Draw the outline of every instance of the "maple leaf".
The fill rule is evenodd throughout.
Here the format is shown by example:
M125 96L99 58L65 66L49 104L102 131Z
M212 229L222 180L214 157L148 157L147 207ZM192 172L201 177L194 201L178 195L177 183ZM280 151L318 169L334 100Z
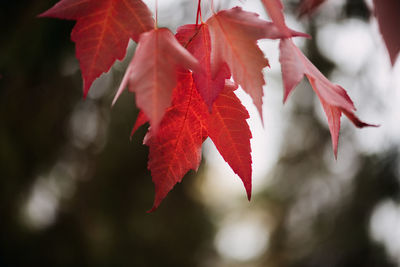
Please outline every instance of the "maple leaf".
M333 84L321 73L295 45L291 39L282 39L280 42L280 60L282 71L282 75L284 86L284 101L286 101L288 96L302 79L305 74L320 100L328 120L332 141L333 148L335 157L337 157L337 151L340 126L340 118L343 112L353 123L356 127L375 126L361 121L355 116L354 111L356 110L352 101L345 91L341 86Z
M320 100L327 118L330 131L335 158L337 158L338 143L340 128L340 118L343 113L358 127L377 126L361 122L354 113L355 109L353 102L341 86L333 84L316 68L293 42L290 38L282 38L280 42L280 59L284 89L284 103L292 91L300 82L303 78L305 74ZM267 11L274 23L278 25L283 30L287 27L284 19L282 2L279 0L262 0Z
M181 75L176 89L174 90L173 105L167 110L158 130L154 136L151 130L145 138L145 144L149 146L149 158L148 167L151 172L153 181L155 185L155 197L153 207L150 211L154 211L176 183L181 181L183 177L190 169L197 170L200 164L201 158L201 145L207 136L206 123L208 115L208 111L207 107L195 88L192 80L191 73Z
M50 9L38 16L47 17L76 20L77 22L72 31L71 38L76 44L76 56L79 61L84 83L84 96L85 98L94 80L103 73L108 71L116 60L122 60L125 55L128 44L130 38L137 41L141 33L152 30L154 23L151 13L145 4L140 0L62 0L55 5Z
M265 38L274 39L282 38L286 36L273 24L259 18L259 14L243 11L239 6L231 9L221 11L209 18L206 23L209 27L211 42L211 70L214 78L225 62L228 65L233 77L234 81L238 84L250 95L262 119L262 108L263 86L265 83L262 71L268 65L268 61L257 45L257 40ZM289 29L289 36L305 35L304 34L293 31Z
M160 28L142 34L139 41L135 54L129 66L113 101L113 105L128 84L130 92L136 92L136 104L144 113L149 119L153 131L157 131L166 109L170 106L172 92L177 82L177 71L179 67L200 71L200 67L198 61L184 48L179 43L171 32L165 28Z
M177 31L176 37L180 43L186 47L188 51L192 53L199 61L205 72L198 73L194 73L193 77L196 88L201 96L202 96L210 111L212 107L213 103L225 86L225 80L231 76L228 66L223 65L219 68L215 77L212 76L211 69L211 42L208 25L203 23L199 25L191 24L179 27Z
M251 183L252 169L251 164L252 164L250 140L252 136L248 125L246 119L249 119L249 115L246 109L241 103L233 91L237 86L227 84L214 103L212 113L208 119L207 128L209 136L224 159L236 174L241 178L246 190L249 201L251 197L251 193L252 181Z
M385 42L388 51L390 56L391 63L393 66L400 51L400 36L399 32L400 24L400 1L396 0L388 0L382 1L374 0L374 12L379 24L379 28Z
M213 105L213 112L209 114L207 106L195 87L194 81L191 73L180 73L178 84L174 91L172 105L167 111L156 134L151 131L146 135L144 143L150 147L148 168L150 169L155 187L155 197L153 206L150 211L154 211L172 188L180 181L189 170L197 170L201 160L201 146L205 139L209 136L224 159L241 179L245 187L249 201L251 197L251 149L250 145L251 133L246 120L249 116L247 111L235 94L236 85L227 83ZM139 113L134 129L147 122L143 113Z
M257 45L257 40L264 37L264 32L265 22L258 18L257 14L244 11L241 8L237 7L232 9L221 11L214 15L206 22L209 27L210 31L212 51L211 54L213 77L216 73L226 61L235 80L252 98L262 118L262 103L264 79L262 69L268 66L268 60L264 58L264 55Z

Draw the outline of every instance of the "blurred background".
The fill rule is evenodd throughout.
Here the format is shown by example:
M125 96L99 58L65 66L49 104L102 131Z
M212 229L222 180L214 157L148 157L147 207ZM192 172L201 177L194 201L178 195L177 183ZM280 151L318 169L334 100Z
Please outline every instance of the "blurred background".
M238 94L251 113L254 184L252 201L248 202L240 179L234 175L209 140L204 145L203 163L197 174L191 172L170 193L155 213L145 213L152 205L154 190L150 174L146 167L148 149L141 144L145 133L145 126L129 141L129 134L137 114L133 94L124 93L113 109L110 104L126 67L134 52L135 44L130 44L126 58L95 82L87 99L82 101L82 81L70 34L74 22L50 19L39 19L35 16L51 7L57 0L28 1L1 1L0 8L1 35L0 43L0 266L31 266L35 264L46 266L74 265L79 266L179 266L220 267L269 266L274 267L329 266L400 266L399 146L400 142L400 63L392 68L375 20L370 16L371 0L327 1L312 18L299 19L296 12L297 0L285 1L288 24L294 29L310 33L314 39L296 41L313 63L334 82L345 87L358 108L358 116L366 122L380 124L379 128L357 129L344 117L340 139L338 160L334 159L326 119L318 100L307 82L301 83L286 104L282 105L282 88L277 41L259 41L260 46L270 61L271 68L265 69L264 128L248 96L239 90ZM194 23L197 0L161 0L159 4L159 24L174 30L184 23ZM239 5L268 19L258 0L214 0L216 8L223 9ZM203 3L203 16L208 17L209 4ZM155 1L145 1L153 10Z

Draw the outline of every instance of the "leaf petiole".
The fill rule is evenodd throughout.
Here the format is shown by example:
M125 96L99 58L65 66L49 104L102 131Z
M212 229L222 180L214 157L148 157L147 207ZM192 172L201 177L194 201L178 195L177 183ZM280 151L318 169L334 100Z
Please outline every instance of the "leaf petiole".
M198 0L198 5L196 19L196 25L200 24L199 23L199 19L200 17L200 21L203 22L202 20L201 5L201 0Z
M155 15L154 28L157 29L158 29L158 0L155 0Z

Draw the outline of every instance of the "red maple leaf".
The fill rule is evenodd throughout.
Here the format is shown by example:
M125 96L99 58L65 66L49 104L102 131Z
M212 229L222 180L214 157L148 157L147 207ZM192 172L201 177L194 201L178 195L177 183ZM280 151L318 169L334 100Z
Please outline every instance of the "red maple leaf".
M136 42L141 33L151 30L154 24L152 16L146 5L140 0L62 0L50 9L39 16L73 20L77 22L72 31L71 38L76 44L76 56L79 61L84 83L84 97L86 96L94 80L103 73L108 71L116 60L121 60L125 56L128 42L131 37Z
M129 90L136 93L136 104L145 114L149 119L153 131L157 131L159 123L164 115L166 109L170 106L172 92L177 82L177 73L178 67L183 67L188 69L199 70L200 68L198 62L187 50L182 47L171 32L165 28L160 28L145 33L141 35L135 54L127 70L113 102L114 103L121 94L128 84Z
M356 110L352 101L345 91L341 86L333 84L315 67L294 43L290 38L282 38L280 42L280 59L284 89L284 103L289 95L302 79L306 75L310 83L320 100L327 117L332 140L333 149L335 157L337 157L337 151L340 126L340 118L343 112L357 127L374 126L361 121L355 116L354 111ZM283 6L281 0L262 0L272 20L283 30L287 28L283 14Z
M224 63L228 64L234 79L252 98L262 118L262 108L263 86L265 83L262 70L269 65L262 52L257 45L257 40L265 37L265 22L258 18L258 14L244 11L241 8L237 7L232 9L221 11L214 15L206 22L209 26L211 38L211 42L212 50L211 55L213 76L215 76L218 70L222 67Z
M251 132L246 120L249 116L248 112L234 93L236 86L232 84L227 83L223 91L220 93L213 106L212 113L209 118L207 124L207 128L208 134L223 158L230 166L235 173L241 178L246 190L248 198L250 201L252 184L251 180L252 174L252 164L250 140L252 137Z
M184 176L190 170L197 170L201 160L201 146L205 139L209 136L224 159L241 179L245 187L249 201L251 197L251 178L252 170L251 149L250 145L251 133L246 121L249 117L248 112L234 93L236 86L228 82L213 104L212 113L208 112L207 106L195 87L194 81L191 73L180 73L178 85L174 90L172 105L167 111L160 125L159 130L154 134L150 130L146 136L144 143L150 147L148 167L151 171L156 193L152 211L156 209L168 193ZM144 113L140 112L136 121L133 132L147 121Z
M155 185L155 197L153 207L150 211L154 211L176 183L181 181L183 177L190 169L197 170L201 160L201 145L207 136L206 125L208 114L208 110L204 102L198 93L194 86L191 73L181 74L177 87L174 91L173 104L167 111L166 115L160 124L159 130L153 135L151 130L145 138L145 144L149 146L149 158L148 167L151 171L153 181Z
M304 36L304 34L293 31L289 29L287 35L273 24L259 18L259 14L243 11L239 6L231 9L221 11L211 17L206 23L209 27L211 39L211 70L214 78L224 64L228 65L233 77L234 81L242 87L252 98L254 103L258 110L262 118L262 108L263 86L265 83L262 71L268 65L268 61L257 45L257 40L266 38L271 39L276 39L288 36L296 36L300 35Z
M345 91L341 86L333 84L319 71L295 45L291 39L282 39L280 43L280 58L284 88L284 101L286 101L287 97L302 79L305 74L320 100L327 117L332 139L332 143L335 157L337 157L337 151L340 126L340 118L343 112L357 127L374 126L361 121L355 116L354 111L356 110L352 101Z
M179 27L177 31L176 37L180 43L186 47L188 51L192 53L199 61L204 70L204 72L193 74L194 83L199 93L203 98L210 110L211 110L213 103L225 86L225 80L231 76L228 66L225 64L220 67L215 77L212 76L211 69L211 41L208 26L207 24L202 24L198 25L192 24Z

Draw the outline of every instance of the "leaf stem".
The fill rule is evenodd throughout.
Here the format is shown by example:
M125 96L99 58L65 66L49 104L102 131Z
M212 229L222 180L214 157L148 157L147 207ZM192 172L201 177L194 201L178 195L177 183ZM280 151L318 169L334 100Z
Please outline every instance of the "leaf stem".
M198 0L198 5L196 19L196 24L197 26L199 22L199 18L200 16L200 21L203 22L202 19L201 4L201 0Z
M155 17L154 28L157 29L158 29L158 0L155 0Z

